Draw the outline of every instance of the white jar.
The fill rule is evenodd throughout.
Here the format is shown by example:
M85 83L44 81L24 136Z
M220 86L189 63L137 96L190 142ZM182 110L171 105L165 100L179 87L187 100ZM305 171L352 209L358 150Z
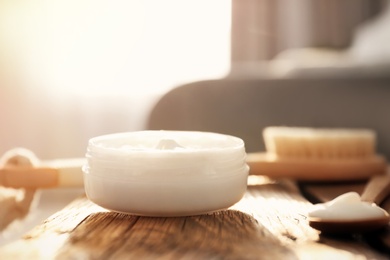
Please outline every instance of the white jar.
M181 216L202 214L228 208L240 200L246 191L249 168L246 163L246 154L243 140L234 136L205 132L179 131L140 131L107 135L93 138L89 142L87 152L87 165L83 167L84 175L85 191L89 199L99 205L110 210L121 212L147 216Z

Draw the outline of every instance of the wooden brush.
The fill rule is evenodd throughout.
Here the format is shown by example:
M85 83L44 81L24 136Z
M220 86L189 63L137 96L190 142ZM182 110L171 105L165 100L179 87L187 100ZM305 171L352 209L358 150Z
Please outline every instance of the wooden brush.
M34 200L37 189L47 188L68 187L83 187L83 180L81 167L85 164L85 159L67 159L61 160L41 161L36 157L34 153L29 150L22 148L15 148L5 153L0 159L0 232L6 229L10 223L17 219L23 219L28 213Z
M293 178L298 180L311 181L326 180L330 181L366 179L376 174L382 174L386 172L387 163L384 157L375 153L376 141L376 133L368 129L342 129L338 128L334 129L314 128L292 127L268 127L263 130L263 136L267 152L261 153L248 154L247 162L251 169L249 173L257 175L266 175L275 178Z

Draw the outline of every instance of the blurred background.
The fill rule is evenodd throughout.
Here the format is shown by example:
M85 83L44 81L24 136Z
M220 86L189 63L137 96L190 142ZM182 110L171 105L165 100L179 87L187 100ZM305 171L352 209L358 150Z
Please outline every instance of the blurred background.
M147 118L157 100L172 89L188 82L229 77L247 77L282 78L297 75L310 77L317 74L339 74L342 67L342 74L356 74L356 68L366 68L358 71L370 74L389 74L390 54L390 12L388 1L380 0L166 0L116 0L112 1L66 0L0 0L0 153L15 147L25 147L35 152L39 158L46 159L84 156L88 138L109 133L147 129Z

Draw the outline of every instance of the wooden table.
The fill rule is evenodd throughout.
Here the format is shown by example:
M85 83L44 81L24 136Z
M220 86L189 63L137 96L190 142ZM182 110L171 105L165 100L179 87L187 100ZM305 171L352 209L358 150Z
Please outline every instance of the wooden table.
M161 218L143 217L109 212L94 204L84 197L79 198L32 230L19 240L0 248L0 259L334 259L389 259L389 241L390 228L366 235L352 234L341 236L330 236L322 235L308 225L306 213L311 204L302 194L303 193L326 200L348 190L361 190L365 183L349 184L305 184L297 185L291 181L273 181L264 177L250 176L247 192L241 201L227 210L205 215L183 217ZM389 199L386 208L390 209Z

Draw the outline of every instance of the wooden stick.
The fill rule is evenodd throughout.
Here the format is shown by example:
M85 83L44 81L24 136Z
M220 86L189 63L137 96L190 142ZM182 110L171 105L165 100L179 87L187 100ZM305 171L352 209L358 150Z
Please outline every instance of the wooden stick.
M21 166L17 165L13 166L7 166L1 169L0 170L0 185L12 188L25 188L32 189L43 188L66 187L83 187L82 165L85 163L85 159L81 158L79 159L65 159L61 160L45 161L41 163L42 166L35 167L31 166Z
M372 202L377 203L375 204L380 205L383 200L390 194L390 175L386 174L387 175L380 175L372 177L362 193L361 198L363 201Z
M24 167L7 167L0 170L0 184L3 186L13 188L28 188L32 189L41 188L49 188L58 186L59 182L58 170L53 168L46 168Z

